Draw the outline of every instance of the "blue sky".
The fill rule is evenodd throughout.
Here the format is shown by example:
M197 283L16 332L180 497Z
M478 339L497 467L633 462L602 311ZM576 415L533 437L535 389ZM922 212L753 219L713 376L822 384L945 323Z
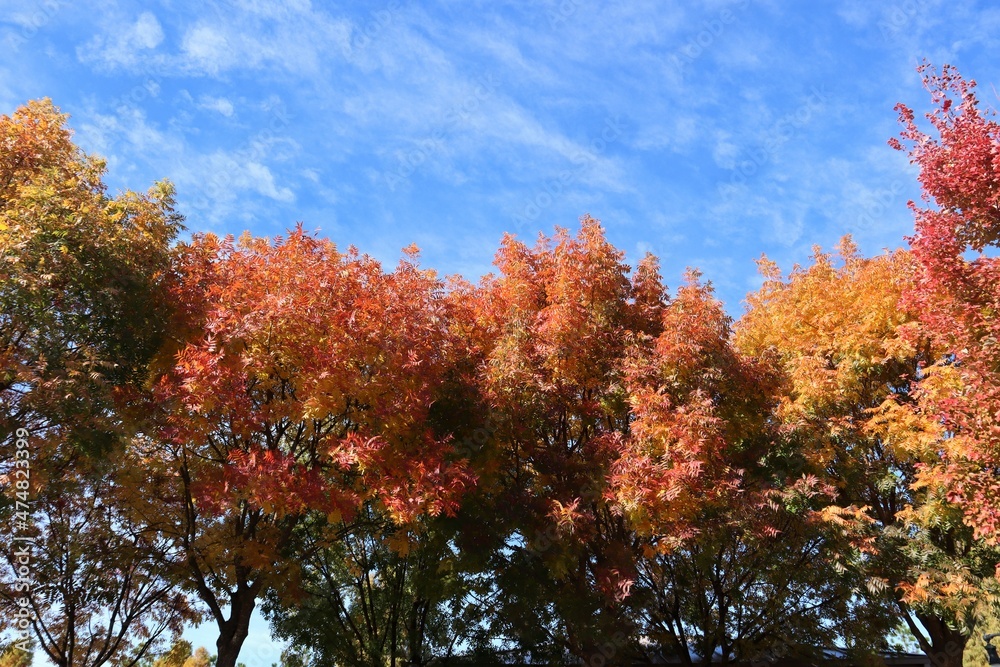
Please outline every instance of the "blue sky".
M173 180L189 229L276 236L298 221L343 245L353 244L391 265L412 241L422 248L424 265L474 278L488 271L501 234L509 230L529 239L555 225L572 227L585 212L603 220L610 238L633 262L648 250L660 256L668 284L676 286L686 266L700 266L735 316L745 293L759 284L753 259L765 252L786 268L807 261L814 243L829 248L850 231L867 254L898 246L913 224L905 202L918 195L914 169L885 143L897 130L894 103L903 101L923 111L929 103L914 70L921 58L953 65L980 82L982 99L997 103L999 11L985 2L922 0L815 0L707 0L703 2L562 0L514 2L376 0L370 3L232 1L76 2L65 0L0 0L0 112L8 113L25 100L49 95L71 118L80 145L107 158L111 188L143 189L158 178ZM252 667L272 661L264 648L245 660Z

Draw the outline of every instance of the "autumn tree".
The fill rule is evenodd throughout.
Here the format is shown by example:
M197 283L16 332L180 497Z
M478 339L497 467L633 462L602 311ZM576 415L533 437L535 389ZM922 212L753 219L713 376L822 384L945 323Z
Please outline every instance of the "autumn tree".
M30 667L33 663L33 654L30 648L26 650L13 641L4 645L0 649L0 666L5 667Z
M182 220L174 211L173 188L167 183L158 183L145 194L126 192L110 198L102 181L104 162L86 155L73 144L65 116L46 100L27 104L12 115L0 117L0 400L0 443L5 464L12 459L14 432L20 427L45 440L47 457L59 443L92 449L106 447L121 430L113 400L115 389L144 379L145 364L162 342L168 305L163 283L170 263L169 249Z
M839 260L816 250L811 267L796 267L786 278L770 260L760 261L765 284L748 298L748 310L739 323L737 344L750 355L773 355L786 379L774 414L786 435L796 441L837 495L829 500L833 517L855 519L842 525L853 534L858 547L853 558L868 582L862 595L906 627L935 664L961 665L964 647L995 597L994 569L1000 554L977 538L963 522L960 509L948 501L948 488L918 480L921 466L936 462L936 429L923 417L914 388L924 366L938 361L938 348L921 332L917 313L901 304L903 295L914 288L917 269L910 253L903 251L863 259L848 236L841 243ZM845 552L845 565L853 557Z
M483 523L503 541L477 540L491 545L482 565L491 573L491 586L476 590L476 596L497 611L487 623L491 637L523 654L560 660L571 654L585 660L602 655L599 648L619 637L616 659L622 659L630 626L620 603L631 580L628 534L620 517L611 512L602 495L616 440L628 430L629 413L620 365L636 332L657 332L663 290L654 259L647 257L632 275L620 252L608 242L598 221L585 216L575 237L562 228L551 238L541 237L532 248L508 234L494 259L499 272L454 296L464 309L479 390L491 418L493 470L481 476L479 502L493 512Z
M177 632L187 610L183 596L174 594L158 569L132 547L145 539L120 522L112 473L105 464L119 454L134 426L127 401L145 381L147 363L161 343L169 310L166 289L172 242L181 222L174 210L172 186L157 183L145 195L129 192L109 197L103 183L104 163L75 147L64 116L47 100L32 102L0 120L0 474L4 481L0 518L16 532L3 532L2 606L6 623L22 610L29 612L39 648L59 665L99 665L112 660L128 665L165 633ZM27 576L21 569L30 560Z
M146 661L151 667L183 667L184 663L192 656L192 643L182 638L176 638L166 651L163 651L154 658L151 654Z
M909 308L918 314L923 330L942 353L920 382L920 403L929 420L940 424L939 437L927 446L941 456L940 464L928 465L921 474L930 483L947 487L947 498L961 504L967 523L990 542L996 542L1000 523L1000 489L995 482L1000 455L1000 320L1000 261L995 252L1000 241L1000 129L993 112L980 108L975 81L965 79L952 67L945 65L939 74L926 62L919 68L926 89L930 92L933 109L926 116L930 124L930 134L919 127L914 110L902 104L896 106L903 131L890 145L909 154L911 162L918 167L924 205L910 204L915 216L915 235L909 240L919 270L905 297Z
M177 569L219 626L218 667L233 667L247 634L250 617L260 597L279 583L296 579L297 565L287 552L296 526L312 512L332 523L351 522L366 503L375 503L399 525L455 510L458 497L474 480L461 463L452 461L447 437L435 437L425 419L449 343L441 314L440 285L433 273L419 269L409 255L391 274L353 249L341 254L332 243L312 237L300 229L273 241L245 236L238 241L199 235L181 249L175 300L188 306L175 323L179 336L172 354L165 354L151 398L159 427L134 443L130 468L143 477L148 493L136 501L134 510L178 548Z
M474 302L467 299L469 284L454 276L446 286L441 321L448 328L450 345L443 350L442 381L436 385L427 417L429 427L440 437L450 437L455 457L465 459L480 481L466 492L454 516L426 517L404 526L398 525L378 503L367 503L351 521L331 522L328 517L313 514L295 528L290 549L302 570L295 591L269 592L263 608L275 634L296 646L295 658L310 664L380 665L419 664L448 659L457 651L485 660L498 648L482 623L496 606L479 596L494 572L485 564L491 553L503 543L496 529L496 508L490 505L491 491L483 485L484 479L492 477L497 464L494 433L488 407L478 392L474 378L479 357L474 334Z
M214 656L210 655L207 649L203 647L198 647L193 653L185 659L182 667L212 667L215 663Z
M770 353L745 354L733 345L732 320L694 271L663 310L660 334L643 338L629 357L625 384L633 416L629 431L618 443L618 455L612 467L607 494L625 517L641 548L628 601L642 632L655 648L686 664L762 660L806 653L851 635L852 573L837 571L837 557L846 545L829 528L821 512L833 490L819 478L794 441L783 437L772 417L782 379Z
M158 536L131 522L121 510L123 503L112 472L104 464L102 469L81 470L78 464L72 476L65 474L56 480L50 478L35 500L39 510L34 518L38 527L26 531L32 537L35 556L31 563L32 586L13 585L0 590L0 608L10 618L15 618L22 598L28 599L36 645L53 663L61 667L98 666L108 663L129 667L137 664L170 637L179 637L185 623L198 619L156 555L171 547ZM9 556L18 553L19 543L6 544L9 570L16 571L21 560Z

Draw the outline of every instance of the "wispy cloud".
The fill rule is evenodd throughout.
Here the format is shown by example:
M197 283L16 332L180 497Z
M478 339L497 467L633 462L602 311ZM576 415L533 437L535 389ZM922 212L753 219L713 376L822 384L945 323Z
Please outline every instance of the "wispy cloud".
M160 22L152 12L141 12L134 21L116 21L107 25L102 33L96 35L78 50L79 57L85 62L92 63L104 70L134 67L136 63L143 60L164 41L164 33Z
M0 72L0 102L50 95L73 116L80 143L109 157L113 185L143 187L154 178L171 177L192 227L274 234L300 219L393 260L399 248L414 240L426 245L425 263L447 271L487 271L497 239L520 220L525 235L575 221L584 212L603 218L613 237L632 253L649 247L665 255L665 275L676 277L687 264L703 264L727 302L735 305L755 279L752 259L764 250L782 262L805 261L814 242L829 248L847 230L856 234L868 252L899 242L912 224L904 204L915 188L911 167L884 144L896 130L894 103L927 104L913 68L921 57L951 61L985 85L1000 80L1000 67L988 57L1000 44L1000 13L978 0L890 0L883 4L849 0L807 8L774 0L600 3L583 0L543 0L537 3L376 0L369 4L227 0L223 2L98 0L94 10L64 3L31 28L31 41L10 53ZM35 11L59 0L0 1L0 39L22 35ZM809 106L808 98L814 89L826 91L826 102Z
M198 102L198 108L217 112L223 116L230 117L234 114L234 107L232 102L228 99L224 97L214 97L206 95L200 98Z

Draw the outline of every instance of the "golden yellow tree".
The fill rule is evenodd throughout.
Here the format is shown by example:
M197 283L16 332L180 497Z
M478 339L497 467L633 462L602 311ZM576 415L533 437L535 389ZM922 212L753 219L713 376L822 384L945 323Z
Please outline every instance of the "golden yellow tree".
M838 259L816 250L811 267L795 267L786 278L766 257L759 262L765 281L760 290L748 297L748 310L737 326L736 345L749 354L777 354L787 381L775 416L789 436L800 441L810 460L839 491L826 515L855 535L857 561L869 576L869 597L886 599L926 653L945 665L960 665L965 644L992 602L997 553L975 537L962 520L961 509L948 502L946 488L916 483L923 463L936 457L935 443L941 438L940 427L920 411L913 385L938 354L918 328L916 315L901 304L901 295L912 286L916 269L910 253L901 251L864 259L848 237L840 243Z

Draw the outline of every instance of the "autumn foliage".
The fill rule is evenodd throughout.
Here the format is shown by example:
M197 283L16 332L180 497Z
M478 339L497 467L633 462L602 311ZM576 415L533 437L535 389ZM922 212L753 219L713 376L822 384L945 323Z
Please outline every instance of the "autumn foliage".
M0 537L5 574L0 596L4 629L11 628L20 609L30 608L37 650L59 665L132 664L196 616L160 560L151 556L163 546L160 538L129 522L118 501L125 497L105 462L121 455L137 426L126 398L141 391L150 361L165 340L169 306L168 288L172 245L180 224L169 183L156 184L145 194L126 192L109 197L103 184L104 164L75 147L64 115L47 100L33 102L0 120L0 475L3 491L0 513L7 528ZM14 580L25 558L32 562L37 585L29 589Z
M154 389L153 400L169 407L159 436L176 448L203 441L207 466L190 482L199 506L212 513L243 502L279 517L312 508L349 519L363 501L376 496L399 522L410 522L423 513L454 512L461 490L473 480L459 463L447 462L447 440L435 437L425 420L447 363L450 347L436 278L407 259L392 273L384 273L378 263L351 250L342 254L329 242L318 240L297 229L286 239L224 239L200 236L182 252L178 303L196 304L186 316L194 330Z
M286 554L296 524L308 513L319 513L333 523L350 523L365 503L378 502L397 523L410 523L422 516L454 513L463 490L475 481L461 460L452 460L448 437L435 434L426 419L452 352L439 285L432 272L419 270L410 253L391 274L353 249L341 254L329 241L316 239L298 228L285 239L221 239L201 235L180 249L175 297L183 307L175 327L182 337L161 363L166 366L148 396L157 414L156 429L135 448L134 468L154 472L159 492L147 495L143 515L164 517L158 528L171 537L182 555L178 563L220 627L219 664L234 663L257 598L293 571Z
M803 455L834 493L822 512L845 529L852 545L864 558L859 561L868 594L887 602L886 614L906 625L924 651L956 665L973 627L984 618L996 595L993 567L999 554L976 539L940 486L920 480L920 470L937 460L935 448L942 432L920 407L922 369L943 355L921 330L917 313L906 306L903 296L913 289L917 268L912 254L902 250L870 258L862 257L848 238L840 245L838 258L816 251L811 267L796 267L786 279L767 259L760 262L766 283L748 299L750 307L738 326L737 345L748 352L772 350L787 379L775 415L786 435L804 444Z
M927 411L940 421L947 436L938 440L941 464L928 467L927 476L945 484L951 497L962 504L969 524L990 541L995 541L1000 525L1000 498L995 473L1000 447L1000 350L997 343L1000 332L1000 260L988 252L1000 245L1000 157L997 150L1000 128L992 113L980 108L973 81L963 79L953 68L945 66L939 74L926 64L920 68L935 108L926 116L936 137L919 128L913 111L904 105L898 105L903 132L891 145L910 154L911 161L919 167L925 207L913 203L917 231L910 241L921 270L907 300L918 313L928 336L948 354L936 365L928 369L922 399Z
M33 102L0 120L0 519L20 520L38 548L33 572L48 586L19 599L16 540L4 535L0 609L33 608L30 630L52 660L67 667L209 660L180 641L163 654L185 623L204 617L218 627L216 667L235 667L260 604L278 634L299 643L288 664L400 665L450 659L460 649L485 662L575 661L590 665L673 660L683 665L818 657L834 644L860 660L887 648L889 633L908 633L937 664L958 667L969 639L997 613L1000 447L1000 124L979 105L972 80L921 67L933 106L927 128L900 104L901 137L890 142L918 165L925 195L908 248L864 258L850 238L787 272L762 257L762 283L735 320L697 270L689 269L672 291L651 254L632 267L593 217L530 243L505 234L490 273L475 283L420 267L417 248L405 248L395 268L298 227L276 238L195 233L184 242L170 184L110 196L103 185L104 164L75 147L64 116L47 101ZM36 445L31 471L31 522L18 495L18 432Z

